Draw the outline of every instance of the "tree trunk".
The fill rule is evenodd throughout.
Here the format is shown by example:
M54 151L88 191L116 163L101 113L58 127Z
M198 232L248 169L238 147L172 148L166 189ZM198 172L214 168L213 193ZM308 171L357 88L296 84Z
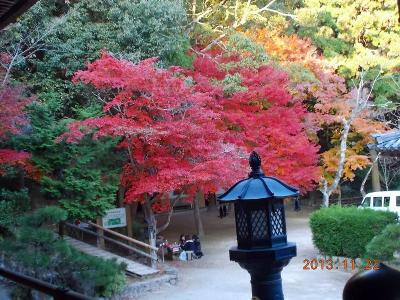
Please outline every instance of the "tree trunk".
M118 202L120 207L123 207L124 205L124 199L126 188L123 186L119 186L119 188L117 192L117 196Z
M99 238L98 236L97 241L97 247L102 248L100 249L105 249L105 242L104 238ZM102 222L102 218L100 217L99 216L96 220L96 224L100 226L103 226ZM99 235L104 235L104 231L102 229L98 229L96 230Z
M131 238L133 238L133 224L131 210L131 206L130 204L126 204L125 207L126 218L127 228L127 236ZM130 242L128 242L128 245L133 246L135 246ZM131 252L132 251L128 252L131 253Z
M338 205L341 206L342 206L342 201L341 203L342 197L342 195L341 186L342 185L338 184Z
M372 153L371 154L372 164L364 178L360 187L360 191L363 197L365 197L366 196L365 187L366 182L370 174L374 167L377 167L377 163L380 155L380 153L379 153L374 157ZM379 170L378 171L379 173Z
M172 215L174 211L174 205L171 205L171 207L168 213L167 218L167 219L163 225L157 228L156 233L158 234L162 232L167 229L170 223Z
M124 201L126 189L124 186L120 185L117 194L117 200L118 198L119 207L123 207L125 208L126 218L126 224L127 222L126 230L126 234L127 236L132 238L133 237L132 230L132 223L131 206L130 204L124 203ZM132 245L131 241L127 244Z
M329 198L333 191L335 191L339 184L342 176L346 157L347 141L349 132L353 119L353 117L348 120L344 122L340 142L340 147L338 167L336 171L334 180L330 186L328 186L328 182L323 177L323 186L320 190L323 194L323 206L328 208L329 204Z
M136 201L130 204L131 210L131 215L133 221L136 218L138 206L139 203Z
M324 207L328 207L329 205L329 194L325 192L322 191L323 199L322 206Z
M199 208L200 197L204 197L203 193L201 192L197 192L194 198L194 217L196 229L196 232L199 237L202 238L204 237L204 231L200 213L200 206Z
M378 156L375 150L371 150L370 152L371 154L371 158L373 162L372 167L372 186L373 192L380 191L381 191L380 179L379 170L377 159Z
M217 204L216 198L216 194L214 193L209 193L207 197L208 197L209 204L207 205L210 207L215 207Z
M152 199L156 196L150 197L146 196L143 205L145 219L148 225L148 229L149 243L151 246L156 247L156 234L157 222L153 211L152 210L151 203ZM154 259L151 259L151 267L156 268L156 264L157 254L155 250L150 250L151 254Z

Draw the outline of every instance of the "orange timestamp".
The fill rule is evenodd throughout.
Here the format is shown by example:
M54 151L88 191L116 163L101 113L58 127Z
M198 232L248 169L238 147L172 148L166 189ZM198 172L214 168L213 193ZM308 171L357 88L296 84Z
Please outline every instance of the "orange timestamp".
M321 258L321 259L314 258L312 259L304 259L303 262L304 263L303 270L337 270L342 269L346 271L349 270L356 270L358 267L355 259L345 258L341 261L335 262L331 258L325 259ZM365 259L366 264L361 267L365 270L379 270L380 265L379 265L381 261L377 260Z

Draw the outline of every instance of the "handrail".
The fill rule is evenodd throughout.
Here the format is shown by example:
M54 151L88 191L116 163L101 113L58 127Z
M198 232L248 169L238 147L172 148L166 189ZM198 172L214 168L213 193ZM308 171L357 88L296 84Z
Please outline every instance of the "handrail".
M81 231L95 236L111 242L125 248L133 251L141 255L149 258L153 260L157 260L157 258L143 251L130 246L123 243L115 240L111 238L105 236L86 229L80 227L76 225L66 222L64 224L72 228L77 229Z
M55 300L93 300L95 299L65 288L59 287L44 281L16 272L0 267L0 275L12 281L16 282L34 289L49 295L53 296Z
M104 231L119 237L133 243L135 243L139 245L153 250L158 251L158 248L150 245L138 240L131 238L119 233L103 227L90 221L86 223L98 229L100 229Z

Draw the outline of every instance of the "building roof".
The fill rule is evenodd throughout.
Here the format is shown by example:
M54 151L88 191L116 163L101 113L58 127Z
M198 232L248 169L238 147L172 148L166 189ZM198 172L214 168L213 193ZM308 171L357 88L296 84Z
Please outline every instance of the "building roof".
M4 28L10 23L14 21L26 11L34 4L39 0L0 0L0 30Z
M372 136L375 140L375 144L369 144L368 147L379 152L396 152L400 151L400 130L395 130L397 131L386 132L388 133L382 133L372 134Z

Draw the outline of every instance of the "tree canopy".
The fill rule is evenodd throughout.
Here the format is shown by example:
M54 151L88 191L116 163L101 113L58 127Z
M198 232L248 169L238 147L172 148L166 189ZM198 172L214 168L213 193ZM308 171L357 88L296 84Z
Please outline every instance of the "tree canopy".
M365 74L366 90L379 73L379 79L374 84L368 107L352 121L346 140L345 157L341 182L354 180L360 170L370 164L366 148L372 132L389 128L398 124L396 115L399 91L399 29L394 2L334 0L247 1L241 0L213 1L205 0L61 1L41 0L14 24L0 32L1 99L0 150L1 175L19 182L19 188L24 189L28 185L21 178L35 181L40 187L42 196L63 206L72 218L94 218L116 204L117 192L124 194L127 201L150 199L153 205L160 204L162 194L175 191L216 190L220 187L227 187L245 171L244 159L251 150L258 150L263 158L265 172L299 187L305 193L318 187L318 181L332 181L340 164L340 154L345 122L351 117L354 106L354 90L358 85L360 74ZM224 168L227 175L220 176Z

